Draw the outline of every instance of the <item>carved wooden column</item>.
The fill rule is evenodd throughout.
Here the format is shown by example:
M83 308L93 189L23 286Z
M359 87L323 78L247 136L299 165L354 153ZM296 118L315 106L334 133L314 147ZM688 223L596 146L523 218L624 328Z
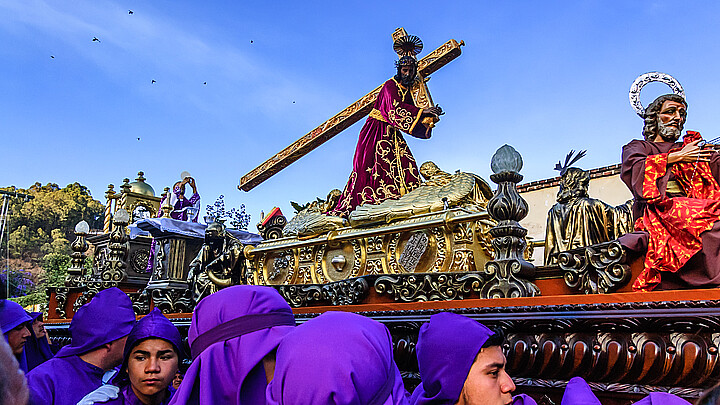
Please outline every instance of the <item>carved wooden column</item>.
M103 233L109 233L111 230L111 221L113 212L112 211L112 203L116 196L114 190L114 185L109 183L108 189L105 193L106 199L106 205L104 223L103 229Z
M89 230L89 226L87 222L83 220L76 225L75 230L76 239L70 246L72 251L71 255L71 264L69 268L64 282L66 286L71 287L78 286L82 282L86 255L85 253L88 249L89 245L85 238Z
M125 271L127 254L129 249L128 238L126 227L130 220L129 214L125 209L121 208L115 212L113 223L113 230L110 236L108 248L109 248L109 255L106 266L101 273L101 281L118 282L125 280L127 276Z
M496 151L491 160L491 168L494 174L490 176L491 180L499 185L493 197L488 203L487 209L492 218L499 223L488 232L493 238L492 243L495 254L494 260L486 263L484 271L487 281L481 289L481 297L486 298L502 298L535 296L540 294L538 287L531 281L535 276L535 266L523 259L523 253L527 246L525 238L527 231L518 222L528 214L528 203L517 193L517 184L524 177L518 173L522 167L522 159L519 153L509 145L504 145Z

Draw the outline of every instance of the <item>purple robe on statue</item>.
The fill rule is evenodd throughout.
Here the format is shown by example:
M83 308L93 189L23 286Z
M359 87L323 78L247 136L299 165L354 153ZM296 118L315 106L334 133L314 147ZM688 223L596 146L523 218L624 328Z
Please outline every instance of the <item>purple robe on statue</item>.
M87 394L103 384L102 378L105 371L82 360L79 356L103 345L128 335L135 322L135 316L130 298L118 288L110 288L97 293L89 303L84 305L75 313L70 324L71 344L62 348L55 357L41 364L27 374L30 391L30 404L56 405L75 404Z
M194 310L188 334L193 360L170 404L204 404L251 405L264 403L266 380L263 358L275 350L283 337L294 329L295 323L291 308L275 289L268 287L242 285L225 288L201 300Z
M387 405L408 404L407 396L400 373L393 359L393 345L389 330L381 323L360 315L344 312L327 312L299 326L285 337L278 348L274 378L267 386L266 397L268 405L294 405L298 404L329 405Z
M2 300L0 308L0 329L4 333L5 340L9 342L8 337L8 333L15 328L24 323L32 322L32 318L27 313L19 304L9 300ZM26 373L28 372L28 366L26 358L26 352L27 342L22 353L16 356L21 370ZM31 329L29 323L27 328Z
M385 82L365 123L360 132L353 162L353 170L336 207L327 214L346 217L358 206L365 204L376 204L388 199L396 199L418 187L420 183L420 177L417 165L400 131L422 139L430 138L431 130L421 123L422 110L415 106L410 92L393 78Z
M28 339L25 346L25 351L27 362L28 370L32 370L40 364L48 360L53 357L53 353L46 337L38 338L35 333L32 327L28 327L31 335ZM32 312L30 315L33 323L37 318L42 316L42 312Z
M182 361L183 356L182 345L182 338L177 328L162 313L158 308L154 308L150 313L137 322L130 332L128 336L124 350L124 358L118 374L113 380L113 384L121 389L117 396L118 397L99 400L102 395L96 395L99 397L91 401L85 401L88 403L127 405L141 405L142 403L137 397L132 389L127 371L128 362L132 351L138 344L147 339L153 338L157 338L165 340L172 344L178 356L178 362ZM165 405L169 403L173 392L170 385L167 390L167 395L160 405ZM97 390L90 395L94 395L101 390Z
M445 404L454 404L458 401L469 372L476 357L483 345L494 332L478 322L467 317L451 313L443 312L431 316L429 322L421 326L416 347L419 371L422 382L416 388L411 397L410 403L414 405Z

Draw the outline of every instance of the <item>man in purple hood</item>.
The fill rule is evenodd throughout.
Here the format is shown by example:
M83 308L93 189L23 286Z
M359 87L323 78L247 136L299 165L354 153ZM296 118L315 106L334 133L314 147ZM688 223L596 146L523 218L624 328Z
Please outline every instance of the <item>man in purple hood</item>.
M510 405L513 401L512 393L515 389L515 385L505 369L506 360L501 348L503 337L477 322L464 316L451 313L439 313L431 316L430 321L421 327L416 348L419 369L422 382L413 392L410 403L414 405L444 404L475 405ZM535 402L529 397L520 395L516 400L526 404Z
M169 403L172 393L169 387L177 371L182 357L182 343L179 330L156 308L136 323L127 338L122 365L118 374L113 381L113 385L104 385L94 391L81 400L78 405L102 404L125 405L165 405Z
M18 362L21 370L26 373L28 370L26 358L25 347L28 337L30 337L29 327L29 323L33 320L20 305L12 301L6 300L0 301L0 330L2 330L3 334Z
M342 312L327 312L299 326L285 337L278 348L275 374L266 391L267 405L297 405L301 404L324 405L407 405L408 400L401 376L393 357L393 344L389 330L383 324L358 314Z
M272 378L275 366L275 351L282 338L294 328L295 320L290 307L274 288L242 285L225 288L202 299L195 308L188 333L188 339L193 360L178 390L171 399L171 404L200 404L247 405L264 404L265 387Z
M131 301L127 295L117 288L111 288L99 292L89 303L79 308L73 317L69 328L71 335L71 344L62 348L55 357L43 363L28 373L28 381L30 389L30 403L47 405L51 404L64 405L74 405L87 394L103 384L103 375L122 363L125 341L135 322L135 316Z

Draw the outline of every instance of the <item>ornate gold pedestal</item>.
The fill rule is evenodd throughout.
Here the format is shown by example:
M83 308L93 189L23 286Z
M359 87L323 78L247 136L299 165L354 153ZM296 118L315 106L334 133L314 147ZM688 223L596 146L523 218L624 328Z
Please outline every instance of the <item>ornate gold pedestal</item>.
M488 231L495 223L486 212L474 212L460 208L454 208L443 211L415 216L389 224L366 228L342 228L318 237L303 239L288 237L264 242L254 247L248 246L245 251L248 267L246 278L248 285L320 284L368 275L385 274L481 271L487 261L492 260L491 241Z

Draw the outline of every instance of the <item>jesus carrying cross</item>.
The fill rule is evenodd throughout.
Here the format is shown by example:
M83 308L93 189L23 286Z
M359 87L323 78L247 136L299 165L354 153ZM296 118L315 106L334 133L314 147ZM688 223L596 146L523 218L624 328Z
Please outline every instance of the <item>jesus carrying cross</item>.
M376 204L388 199L396 199L418 187L421 181L416 162L400 131L422 139L430 139L432 128L424 118L430 118L436 122L443 113L441 108L437 106L422 109L415 105L410 90L417 78L417 62L414 49L409 51L396 62L397 74L385 82L360 133L353 161L353 170L336 207L327 214L345 217L358 206L365 204ZM396 41L396 49L404 43L420 42L416 37L406 36Z

